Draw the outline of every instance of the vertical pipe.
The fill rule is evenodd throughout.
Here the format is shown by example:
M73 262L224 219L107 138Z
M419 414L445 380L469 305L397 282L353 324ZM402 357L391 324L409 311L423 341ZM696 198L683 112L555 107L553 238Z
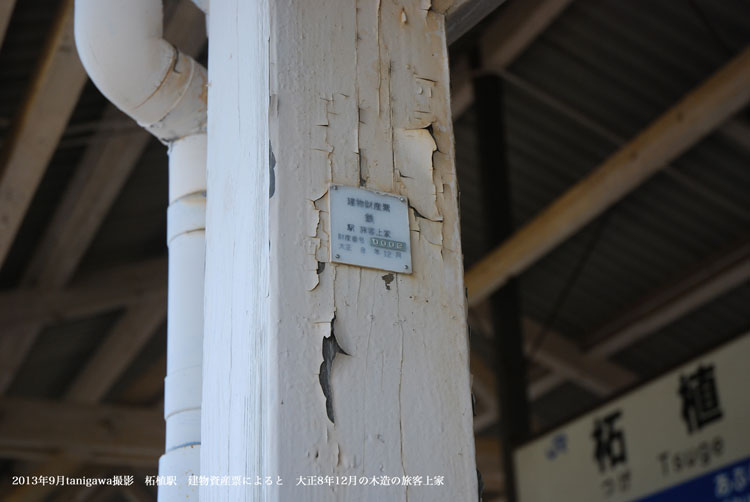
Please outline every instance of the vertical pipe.
M161 0L76 0L75 19L76 46L82 62L92 80L100 91L120 109L161 140L167 142L205 131L206 115L206 89L207 73L204 67L163 39L163 12Z
M520 321L520 310L517 279L513 278L490 298L495 335L497 384L500 407L500 439L507 500L513 502L517 500L513 459L513 448L526 438L529 432L529 415L526 391L526 364L523 348L523 338ZM488 251L500 244L513 233L509 171L506 155L502 80L494 75L481 75L474 78L475 109L477 114L477 124L484 211L486 224L487 247Z
M166 446L159 463L159 475L178 478L176 486L159 484L159 500L198 500L198 488L188 483L188 477L199 474L200 461L203 340L203 303L205 256L206 160L206 100L207 72L202 66L163 39L163 8L161 0L76 0L75 27L78 54L92 79L103 94L150 132L169 145L169 164L170 176L167 241L169 249L167 371L165 390ZM208 0L196 2L207 9Z
M166 437L165 453L160 460L160 476L177 476L177 486L159 486L159 502L182 500L198 500L198 486L189 484L189 476L198 476L200 471L202 362L203 338L203 307L205 248L205 186L206 134L197 134L171 142L169 152L170 188L170 204L168 210L168 236L169 258L167 369L165 384L165 403Z

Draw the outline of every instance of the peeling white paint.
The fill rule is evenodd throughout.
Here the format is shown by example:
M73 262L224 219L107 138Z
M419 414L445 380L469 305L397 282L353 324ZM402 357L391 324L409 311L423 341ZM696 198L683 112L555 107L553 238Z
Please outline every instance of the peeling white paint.
M399 174L399 182L405 187L405 191L409 196L410 205L423 217L433 220L440 220L441 216L438 211L436 203L436 189L433 177L433 164L432 157L437 148L436 143L427 129L396 129L394 136L394 149L398 149L401 153L396 162L396 168Z
M222 352L227 359L235 358L225 374L230 390L213 387L229 416L214 415L212 425L231 434L247 434L238 447L233 444L208 450L207 456L226 468L225 475L246 474L228 469L274 468L286 481L278 493L281 500L330 500L440 502L477 499L463 281L443 15L430 10L431 2L423 0L331 0L317 3L282 0L271 4L270 57L270 93L275 97L270 116L270 140L274 144L276 188L265 219L252 215L236 217L246 235L214 235L214 247L221 239L240 258L233 262L223 247L224 262L212 261L214 273L224 266L227 303L215 305L212 319L221 329L218 340L241 338L249 354ZM405 195L414 209L410 214L413 274L406 276L327 262L330 230L325 192L330 182ZM294 485L299 475L366 476L437 475L447 476L442 488L342 486L320 489ZM230 194L229 200L215 198L234 212L250 204L242 193L252 176L237 177L218 171L213 186ZM329 420L320 379L324 340L333 335L346 354L333 357L328 382L334 423ZM246 266L248 252L267 252L268 276ZM252 141L247 135L224 131L231 136L220 140L227 147ZM249 30L242 21L233 50L242 53ZM241 374L236 363L246 365L242 371L267 371L270 381ZM226 99L217 81L212 88L211 99ZM231 18L232 7L219 4L216 10ZM239 131L250 112L241 107ZM247 163L236 162L225 169L247 169ZM255 462L239 467L241 455ZM235 417L249 417L241 429ZM258 494L257 500L273 500L270 494ZM267 227L251 231L250 221ZM267 311L255 307L267 298ZM229 461L218 461L219 454L228 454ZM228 0L228 4L245 5L239 0Z
M304 270L304 283L307 291L311 291L317 287L319 283L318 264L317 253L321 246L321 239L317 238L306 238L304 241L304 247L306 252L303 270Z
M442 230L443 226L442 222L437 222L429 220L423 218L419 218L419 229L421 238L425 239L429 243L442 248L443 246L443 237Z

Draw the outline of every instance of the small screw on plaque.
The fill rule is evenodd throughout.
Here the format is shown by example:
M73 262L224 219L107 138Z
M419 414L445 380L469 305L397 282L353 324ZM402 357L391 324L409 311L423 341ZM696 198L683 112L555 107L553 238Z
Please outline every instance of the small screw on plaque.
M338 188L339 187L335 185L331 188L333 188L333 190L337 190Z
M340 257L340 254L336 254L335 257L337 259L341 258Z
M409 266L408 265L404 265L404 269L407 270L409 269Z
M405 202L405 198L404 197L400 197L399 199L401 202Z

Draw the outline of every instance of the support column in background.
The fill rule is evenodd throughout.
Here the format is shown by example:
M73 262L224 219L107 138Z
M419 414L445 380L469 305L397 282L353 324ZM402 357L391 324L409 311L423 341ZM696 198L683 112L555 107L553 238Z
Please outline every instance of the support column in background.
M499 433L507 502L517 502L513 461L513 449L529 436L529 409L526 391L527 387L526 363L520 317L520 305L517 278L512 278L490 298L494 331L497 386L500 408ZM475 108L477 115L477 128L484 210L488 253L512 235L513 229L510 178L505 139L503 99L503 83L500 77L488 74L474 77Z

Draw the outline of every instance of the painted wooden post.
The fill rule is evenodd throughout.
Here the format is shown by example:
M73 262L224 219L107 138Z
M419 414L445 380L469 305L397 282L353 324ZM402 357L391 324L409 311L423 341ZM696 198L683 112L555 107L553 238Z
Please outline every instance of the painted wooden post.
M204 476L270 476L271 485L209 486L201 487L201 500L235 500L242 491L254 500L469 501L477 499L468 362L468 345L449 94L448 67L443 14L427 0L372 0L260 1L228 0L211 4L206 295L201 471ZM329 187L332 183L393 193L408 199L413 273L404 274L331 263L329 245ZM371 486L387 477L392 486Z

